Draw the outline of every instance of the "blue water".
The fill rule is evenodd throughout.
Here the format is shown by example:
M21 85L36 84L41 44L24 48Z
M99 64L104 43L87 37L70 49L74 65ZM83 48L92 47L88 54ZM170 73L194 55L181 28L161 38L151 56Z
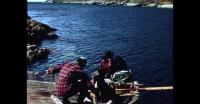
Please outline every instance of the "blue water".
M52 27L58 29L56 33L60 37L56 40L49 40L43 41L41 47L45 47L51 49L51 53L47 59L41 60L31 65L27 65L27 70L45 70L49 67L54 64L62 63L64 61L73 60L79 56L85 56L88 60L88 64L85 70L89 73L92 72L97 65L101 57L105 50L112 50L117 55L123 56L129 67L134 73L133 78L144 84L147 86L158 86L173 85L173 11L170 9L146 8L136 7L110 6L80 5L82 4L55 4L33 3L28 3L28 15L34 19L47 24ZM172 91L155 91L153 92L142 92L138 101L138 104L173 104Z

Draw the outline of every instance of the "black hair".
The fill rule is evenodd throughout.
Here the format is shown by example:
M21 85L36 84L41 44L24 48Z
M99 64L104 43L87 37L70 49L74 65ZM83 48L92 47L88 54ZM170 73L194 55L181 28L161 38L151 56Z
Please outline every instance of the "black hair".
M111 59L113 59L113 52L111 51L106 51L103 57L101 58L105 60L106 60L110 58Z
M79 58L75 61L77 61L79 66L83 67L87 64L87 60L82 58Z

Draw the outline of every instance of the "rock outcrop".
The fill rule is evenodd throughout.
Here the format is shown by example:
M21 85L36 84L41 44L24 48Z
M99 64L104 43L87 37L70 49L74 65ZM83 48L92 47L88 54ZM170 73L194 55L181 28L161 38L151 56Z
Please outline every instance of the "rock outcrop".
M52 32L56 31L56 29L48 26L48 25L38 22L32 19L27 19L27 43L30 44L35 44L39 45L42 41L42 40L47 39L54 39L58 38L58 36Z
M27 54L27 63L31 63L36 61L40 59L47 58L50 51L49 49L43 48L39 48L35 45L33 45L27 44L27 50L26 48Z
M59 37L54 33L56 30L56 29L49 26L40 22L36 21L32 19L28 15L27 20L27 49L26 47L27 55L27 63L29 64L34 62L40 59L42 59L48 57L48 55L50 51L49 49L44 48L40 48L38 47L41 43L43 40L48 39L56 39Z

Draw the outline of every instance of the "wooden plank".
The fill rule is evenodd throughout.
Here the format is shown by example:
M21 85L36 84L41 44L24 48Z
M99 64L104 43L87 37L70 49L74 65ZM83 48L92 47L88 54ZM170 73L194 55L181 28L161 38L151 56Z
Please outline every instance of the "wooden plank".
M173 88L173 86L167 86L163 87L152 87L140 88L137 90L146 90L150 91L157 90L172 90Z
M161 90L172 90L173 88L173 86L165 86L163 87L153 87L139 88L132 88L120 89L116 89L114 90L121 91L134 90L143 90L148 91Z
M139 84L129 83L125 83L121 85L128 85L139 86L143 86L145 84ZM120 85L122 83L116 82L114 82L112 83Z
M119 95L120 96L133 96L140 93L138 92L130 92L132 93L127 93Z
M63 104L56 96L52 95L51 96L52 100L57 104Z

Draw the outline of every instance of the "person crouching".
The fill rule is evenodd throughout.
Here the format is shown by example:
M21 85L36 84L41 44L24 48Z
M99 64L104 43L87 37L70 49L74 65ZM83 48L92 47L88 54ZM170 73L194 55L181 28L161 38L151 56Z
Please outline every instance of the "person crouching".
M47 74L58 73L59 73L56 79L56 96L61 97L62 97L63 104L69 104L69 102L68 98L80 92L79 96L78 97L77 103L79 104L83 104L83 101L86 96L88 92L88 83L90 80L87 74L83 71L85 66L87 63L86 59L84 57L80 57L75 61L77 62L68 62L63 64L57 65L54 66L48 69Z

